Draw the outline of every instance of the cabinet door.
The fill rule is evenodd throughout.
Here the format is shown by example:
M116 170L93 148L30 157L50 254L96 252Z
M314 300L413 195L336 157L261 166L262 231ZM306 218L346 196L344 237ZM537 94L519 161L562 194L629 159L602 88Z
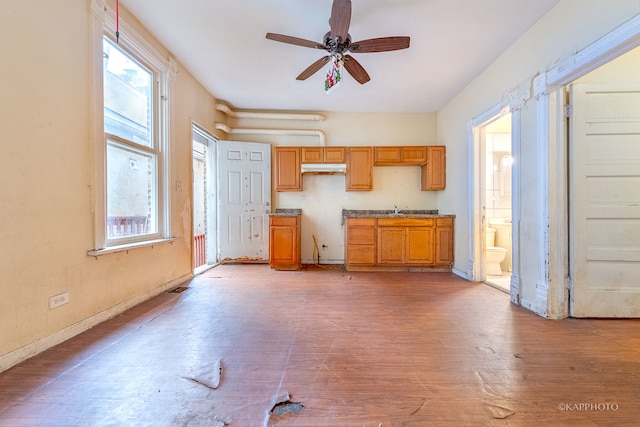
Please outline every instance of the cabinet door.
M270 235L269 246L270 250L269 263L272 268L282 270L295 270L300 268L300 250L299 217L271 217L270 226Z
M406 249L405 264L411 264L432 265L434 262L434 227L407 227L405 232L406 238Z
M421 185L421 189L424 191L443 190L446 186L446 146L427 146L427 162L422 166Z
M402 165L415 165L419 166L423 164L427 161L427 146L402 146L401 151Z
M323 158L325 163L336 163L340 164L345 163L346 159L346 151L345 147L324 147L324 154Z
M301 166L300 167L301 155L300 147L274 147L274 187L275 191L302 191Z
M373 152L372 147L349 147L347 156L346 191L369 191L373 189Z
M435 264L440 265L452 265L454 261L454 243L453 222L453 218L441 218L437 220L435 240Z
M406 245L405 238L405 227L379 227L377 235L377 260L378 264L404 264L405 256L405 249Z
M324 152L323 147L301 147L301 163L324 163Z
M397 146L375 146L374 149L374 165L378 166L393 165L400 165L402 160L401 155L401 147Z

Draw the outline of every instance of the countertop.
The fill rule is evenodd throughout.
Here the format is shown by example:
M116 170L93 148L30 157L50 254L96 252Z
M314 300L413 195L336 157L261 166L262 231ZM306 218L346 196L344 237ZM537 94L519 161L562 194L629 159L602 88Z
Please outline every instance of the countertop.
M302 209L276 209L275 212L270 213L269 215L272 216L294 216L301 215L302 211Z
M440 214L438 210L403 210L396 214L393 210L351 210L343 209L342 214L343 218L432 218L455 217L455 215L447 214Z

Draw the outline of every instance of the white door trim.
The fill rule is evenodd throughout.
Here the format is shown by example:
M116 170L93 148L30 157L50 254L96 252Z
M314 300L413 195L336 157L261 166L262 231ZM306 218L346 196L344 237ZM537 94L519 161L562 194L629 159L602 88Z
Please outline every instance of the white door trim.
M574 55L562 61L560 65L537 76L534 80L534 93L537 100L539 161L542 165L546 159L548 167L541 176L544 182L539 188L539 198L541 206L545 206L541 214L539 227L541 235L539 251L543 268L537 285L536 300L531 308L540 315L551 318L562 318L568 316L569 291L568 230L567 177L568 172L567 159L567 136L565 86L580 77L636 47L640 46L640 14L631 19Z
M485 276L482 250L483 244L482 238L485 216L482 191L484 178L483 173L483 159L480 129L489 122L509 112L500 102L468 122L467 126L469 150L469 161L468 168L470 172L468 185L469 190L469 245L468 249L470 257L467 267L466 279L475 282L483 280Z

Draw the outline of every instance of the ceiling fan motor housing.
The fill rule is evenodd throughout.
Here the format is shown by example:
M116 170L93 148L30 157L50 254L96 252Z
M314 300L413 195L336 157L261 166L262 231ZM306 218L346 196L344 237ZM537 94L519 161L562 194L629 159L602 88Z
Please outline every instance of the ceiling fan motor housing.
M347 39L343 42L341 41L339 37L334 40L331 36L331 32L330 31L325 34L323 38L323 42L332 56L342 56L344 53L349 51L349 47L351 43L351 38L350 34L347 35Z

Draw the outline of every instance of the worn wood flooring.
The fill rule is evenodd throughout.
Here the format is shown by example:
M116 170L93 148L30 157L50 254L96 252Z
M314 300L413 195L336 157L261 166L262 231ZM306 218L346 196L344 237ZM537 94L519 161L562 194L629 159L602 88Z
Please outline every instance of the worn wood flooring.
M636 426L640 421L640 322L633 320L546 320L510 303L507 294L486 285L469 283L449 273L348 273L336 268L312 268L297 272L276 272L263 265L221 265L191 280L184 292L163 294L11 369L0 374L0 426L226 426L237 427L290 426L372 427L409 426Z

